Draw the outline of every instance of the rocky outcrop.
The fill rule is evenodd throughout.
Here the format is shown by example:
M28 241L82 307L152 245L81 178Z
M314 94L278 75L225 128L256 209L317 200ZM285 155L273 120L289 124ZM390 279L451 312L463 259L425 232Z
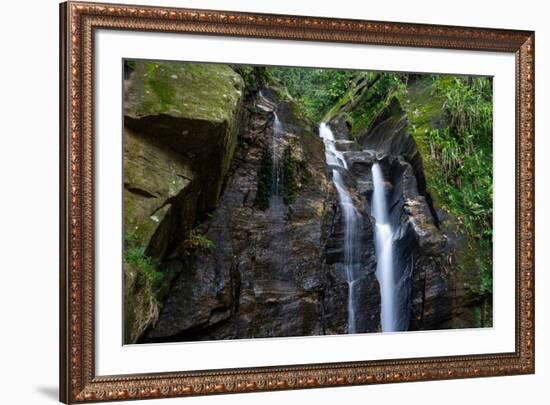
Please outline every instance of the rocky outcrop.
M322 141L294 115L291 108L273 88L263 88L260 93L252 94L247 103L238 143L223 194L216 209L203 225L207 236L213 243L213 248L199 253L190 268L185 269L175 281L156 325L148 330L142 340L148 342L286 336L316 335L324 332L323 296L328 295L323 260L319 250L323 235L330 183L326 177ZM291 154L293 170L282 171L292 174L292 182L297 189L292 202L272 201L264 211L255 206L263 155L271 153L274 116L275 110L282 121L283 142L278 153Z
M198 220L217 205L237 141L237 134L241 113L243 83L241 77L228 66L161 62L137 61L128 66L125 83L124 118L124 171L125 272L125 292L129 299L125 299L125 340L131 344L141 336L146 328L155 323L172 280L183 269L170 265L171 258L181 247Z
M356 315L356 332L360 333L380 331L380 294L379 287L375 272L376 268L372 223L370 217L364 214L368 212L364 204L363 199L357 188L357 184L353 178L347 177L348 188L354 195L355 204L359 207L361 225L357 237L357 244L362 247L356 252L356 262L355 267L356 279L353 284L353 295L356 301L356 307L360 309ZM347 307L347 300L350 293L344 267L344 245L345 241L344 216L336 195L332 192L328 214L328 221L327 238L325 244L325 261L327 268L327 293L324 297L325 325L325 334L333 334L348 333L348 323L347 312L342 309ZM356 169L355 165L350 165L352 170Z
M425 196L420 193L414 169L404 156L395 157L389 156L379 161L387 172L391 183L389 194L390 214L396 230L394 238L396 279L400 290L400 307L409 308L398 322L404 330L428 330L449 328L452 314L450 280L441 263L445 258L445 253L449 248L447 238L436 225L436 221Z
M169 228L176 226L170 218L175 216L172 211L180 209L184 196L189 194L194 176L191 167L191 162L164 145L126 128L124 134L124 170L125 174L124 189L124 217L126 258L124 266L125 300L125 338L127 342L135 342L150 324L156 321L159 311L154 284L140 262L138 255L142 255L143 259L150 256L161 257L171 238ZM129 258L130 253L135 256Z
M371 212L370 204L373 191L372 166L375 161L379 163L384 173L386 192L392 226L394 230L394 261L395 281L399 292L397 305L402 309L396 323L399 330L439 329L450 327L452 311L450 276L441 265L449 248L447 239L438 226L439 221L426 188L421 158L414 140L407 131L408 125L407 116L394 98L386 108L380 112L368 130L362 133L356 142L346 141L349 137L349 128L342 115L338 115L329 123L334 130L348 167L356 190L361 195L365 213ZM374 244L372 239L365 242L365 246L371 250L370 270L374 275L376 263L374 255ZM373 235L372 225L368 231ZM370 291L377 290L371 286Z
M149 246L159 225L165 218L167 211L179 194L190 186L194 179L195 175L192 169L192 162L161 143L142 134L138 134L125 127L124 138L124 191L125 229L128 237L134 238L139 246ZM149 250L153 256L160 257L160 253L152 245Z
M197 174L199 182L210 185L199 196L199 209L205 211L215 208L236 144L243 89L243 80L235 71L226 65L196 64L186 64L166 62L137 62L133 72L126 84L124 106L124 123L126 127L168 146L174 151L183 155L193 162L193 171Z
M279 337L349 333L348 303L350 284L358 310L355 319L357 333L381 331L380 289L376 273L377 264L374 239L375 220L370 211L373 191L372 166L377 161L384 173L385 189L394 239L396 278L402 311L397 323L400 330L427 330L473 325L472 311L461 309L479 307L484 301L468 291L468 280L454 268L462 241L453 232L453 219L436 210L427 186L421 154L410 132L409 114L397 98L376 98L376 108L365 109L365 103L373 102L378 75L358 74L348 95L328 113L337 151L343 165L326 165L324 146L315 124L306 118L284 89L272 83L263 68L160 62L137 62L128 67L125 84L125 181L124 188L126 253L132 253L125 263L125 342L130 343ZM352 283L345 277L345 217L331 176L339 173L358 213L356 240L361 249L354 252L354 264L359 270ZM349 119L356 109L366 112L368 127L352 128Z
M335 157L338 163L327 168L334 178L337 174L343 181L341 193L348 194L355 208L351 213L351 217L343 211L341 197L332 192L328 234L325 245L326 263L329 270L328 279L332 287L332 293L325 298L325 311L329 314L341 307L346 307L348 298L352 299L351 305L355 308L354 313L355 332L350 332L350 319L328 318L327 333L353 333L376 332L380 330L380 291L375 272L376 268L373 233L373 224L368 214L369 210L364 194L365 190L364 182L372 164L372 159L364 157L370 155L362 151L360 145L349 139L348 129L341 121L333 120L330 126L334 141L328 140L328 162L333 162ZM351 243L351 255L346 261L346 243ZM346 241L346 232L352 232L348 236Z
M373 150L382 155L402 156L412 167L416 181L419 193L425 197L432 216L436 224L440 221L433 206L432 198L427 189L422 158L414 139L409 133L409 121L406 113L401 106L397 98L393 97L386 108L382 109L369 127L358 135L358 141L364 149Z
M129 263L124 263L124 343L136 343L148 327L158 319L159 311L159 304L155 295L153 283L146 276L141 270L134 265Z

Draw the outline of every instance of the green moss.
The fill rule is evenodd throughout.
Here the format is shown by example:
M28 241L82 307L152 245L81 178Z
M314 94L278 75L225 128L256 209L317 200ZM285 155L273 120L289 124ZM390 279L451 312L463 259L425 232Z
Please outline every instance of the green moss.
M320 122L327 122L331 119L336 116L339 111L343 109L343 107L350 103L352 100L354 95L354 91L350 89L337 101L323 117Z
M269 208L269 201L271 194L272 172L272 159L270 154L267 150L263 152L262 158L259 169L257 175L257 190L255 199L254 206L261 210L265 210Z
M378 74L370 79L371 84L367 87L365 91L361 92L355 102L355 107L348 114L349 121L351 124L351 136L355 139L361 135L364 131L370 127L378 115L388 106L392 99L405 91L406 87L404 80L405 76L398 74L388 73Z
M207 250L214 246L213 242L203 233L201 227L197 226L196 228L192 229L189 233L187 237L182 244L186 255L190 255L199 251L203 250Z
M158 226L158 223L148 218L144 212L147 207L140 199L125 191L124 210L124 228L128 235L133 235L131 236L135 241L132 246L146 246L149 242L151 238Z
M135 70L126 93L127 102L125 106L127 115L136 117L165 114L177 117L201 119L218 122L230 122L237 107L244 87L242 77L227 65L182 63L178 62L140 61L129 61L135 63Z
M460 271L467 273L472 294L480 296L492 293L492 87L489 79L483 78L444 76L424 76L408 86L408 90L399 94L399 101L407 113L409 121L409 132L415 140L423 161L428 188L435 201L435 205L450 213L457 220L457 228L454 232L459 234L467 242L457 254L457 260Z
M157 319L159 311L159 303L156 296L152 290L151 283L142 272L132 265L124 262L124 283L125 287L124 298L124 340L125 344L131 344L136 342L148 326Z
M289 146L284 150L283 163L283 202L288 205L292 204L295 201L299 188L297 180L297 163L292 153L291 147Z
M148 80L148 84L158 98L158 102L162 105L167 106L173 105L178 102L176 97L177 93L176 87L162 76L154 76Z
M324 116L322 120L326 123L338 115L343 115L351 127L350 133L352 138L356 139L369 127L384 108L388 106L392 98L405 91L406 86L404 80L406 76L400 74L369 72L356 72L352 82L347 90L328 112Z
M424 169L426 177L429 183L438 177L437 169L433 166L437 163L430 155L430 131L441 128L444 124L443 107L445 101L444 94L434 90L433 81L433 77L428 76L424 76L407 87L406 91L398 93L397 97L407 114L409 122L409 132L415 140L419 151L423 159ZM436 190L431 190L435 201L441 204L444 199ZM450 79L443 75L440 80L445 81Z
M154 260L150 257L146 255L143 248L135 247L127 247L125 250L124 262L128 264L134 266L140 273L144 275L147 280L151 282L154 287L160 287L162 283L163 279L163 273L156 270L156 264Z

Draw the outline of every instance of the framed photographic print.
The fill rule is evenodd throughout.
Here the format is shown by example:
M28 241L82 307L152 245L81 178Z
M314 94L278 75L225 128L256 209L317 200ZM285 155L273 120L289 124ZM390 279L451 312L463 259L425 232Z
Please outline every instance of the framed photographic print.
M534 32L92 3L69 2L61 4L61 354L60 399L65 403L152 398L534 373Z

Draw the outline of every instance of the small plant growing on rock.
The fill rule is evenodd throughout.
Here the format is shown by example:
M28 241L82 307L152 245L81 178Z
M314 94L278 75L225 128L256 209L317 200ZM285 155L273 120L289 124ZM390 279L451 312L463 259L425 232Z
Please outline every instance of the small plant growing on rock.
M292 153L290 146L285 149L284 154L283 179L284 177L283 192L283 200L285 204L290 205L295 201L296 197L299 187L296 180L297 173L297 163Z
M164 277L162 272L157 271L154 259L146 255L143 248L132 247L125 250L125 262L132 265L140 271L154 286L159 287L162 283Z
M266 151L264 151L258 172L257 188L256 197L253 205L261 210L265 210L269 208L269 201L271 194L272 170L272 162L271 155Z
M200 227L195 227L197 228L192 229L187 237L183 242L183 247L186 254L189 255L193 252L209 249L214 245L212 241L205 235L201 231Z

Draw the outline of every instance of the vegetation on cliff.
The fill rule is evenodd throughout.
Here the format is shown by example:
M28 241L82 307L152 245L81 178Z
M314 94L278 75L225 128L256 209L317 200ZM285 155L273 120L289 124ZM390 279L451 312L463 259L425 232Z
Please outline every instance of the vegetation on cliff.
M327 122L338 113L344 113L351 128L351 134L354 138L363 130L369 127L376 115L387 105L396 91L405 89L406 74L386 73L329 69L291 68L270 68L268 72L274 80L284 85L294 100L299 103L306 116L316 122Z
M481 276L478 286L472 286L481 293L490 293L492 289L492 118L492 82L490 78L435 75L413 75L396 73L356 72L345 70L293 68L270 68L270 74L285 85L293 98L303 106L303 110L309 117L318 121L328 121L340 114L350 128L351 137L356 138L369 129L374 120L389 103L393 97L397 98L407 113L410 133L416 142L422 157L428 188L435 200L436 206L445 210L456 219L468 240L463 259L464 267L468 269L479 269Z
M155 323L173 282L181 272L192 269L193 255L213 246L198 227L199 223L217 204L237 143L244 86L243 78L229 65L137 60L125 62L124 103L124 212L125 240L124 262L125 280L125 339L127 343L135 343L148 327ZM177 259L177 266L170 262Z
M126 61L133 73L125 83L125 310L125 342L135 342L162 317L161 327L149 336L160 339L166 330L193 334L179 337L187 339L198 336L198 330L204 327L206 336L234 315L242 289L251 289L243 302L252 317L256 303L266 298L266 306L274 302L267 292L280 295L282 301L293 295L297 299L291 305L306 305L303 296L324 287L323 243L327 226L337 226L323 217L331 205L323 147L314 126L321 122L339 123L348 140L337 139L346 152L361 153L361 140L384 115L400 111L398 118L417 156L421 156L424 185L418 187L432 210L422 212L446 233L461 241L449 265L469 274L468 286L476 296L491 297L492 281L492 81L488 78L321 69L239 66L146 61ZM270 220L269 206L273 191L273 153L267 136L272 136L274 113L285 123L285 140L278 159L282 199L288 211L280 222ZM479 312L476 327L487 323L491 316ZM266 284L254 289L254 277L261 273ZM318 308L320 304L309 298L306 304ZM172 308L159 316L170 299ZM308 309L313 324L319 318ZM445 219L438 223L436 212ZM371 180L362 177L364 187ZM280 284L272 283L270 277L276 278ZM278 256L269 252L279 249Z
M226 65L210 64L200 64L173 62L145 61L130 61L130 65L134 71L132 80L126 90L126 98L125 109L127 115L138 116L147 116L164 114L176 117L194 118L220 122L233 120L234 109L243 90L243 81L240 75Z
M490 294L492 290L492 211L493 203L492 156L492 81L487 77L427 76L414 81L399 97L407 111L410 124L409 130L415 139L423 157L425 172L429 187L437 205L444 209L456 219L459 225L459 231L465 234L467 242L460 253L459 266L465 271L473 271L479 268L479 282L471 287L481 294Z
M294 100L300 104L305 115L314 121L319 122L327 111L335 105L348 90L355 73L353 71L343 70L300 68L272 67L267 70L272 80L279 83L286 88Z
M273 161L272 163L271 153L266 149L262 154L261 162L260 167L257 174L257 185L256 196L254 204L258 209L262 210L266 210L269 206L269 202L271 195L272 173L272 169Z

